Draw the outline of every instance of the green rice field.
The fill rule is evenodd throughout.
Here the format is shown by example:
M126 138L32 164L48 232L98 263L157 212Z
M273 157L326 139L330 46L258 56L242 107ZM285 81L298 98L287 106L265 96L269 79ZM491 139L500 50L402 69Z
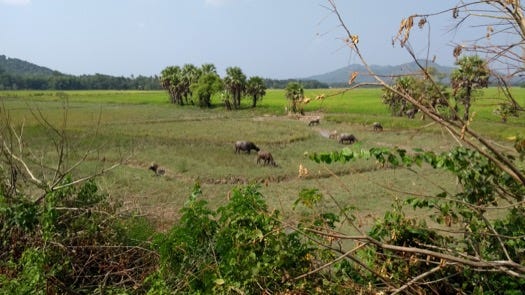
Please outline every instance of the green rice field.
M327 136L332 131L354 134L360 141L351 148L366 149L377 146L385 147L418 148L445 151L458 143L446 132L428 120L391 117L386 106L381 103L381 89L359 89L346 92L336 89L306 90L306 96L312 99L305 107L306 115L288 114L285 109L288 104L283 90L269 90L256 108L250 108L250 100L245 100L240 111L226 111L217 98L211 109L202 109L192 106L178 106L170 104L167 93L160 91L10 91L0 92L3 129L10 124L22 137L25 158L43 179L58 158L57 144L63 131L68 156L66 164L77 167L71 172L74 179L97 173L102 169L118 163L117 167L100 176L96 182L112 199L121 203L123 210L148 216L162 229L166 229L177 219L179 210L187 199L194 184L198 182L211 206L219 206L227 201L229 191L236 186L257 183L271 208L279 210L291 220L296 220L303 212L291 208L302 188L318 188L326 198L323 210L336 210L336 204L358 208L358 217L364 226L383 214L393 200L415 194L427 194L444 187L453 190L458 186L452 177L442 172L423 167L410 170L382 167L373 161L361 160L345 164L321 165L309 160L308 154L341 150L344 146ZM510 150L512 137L525 135L525 120L511 117L505 124L492 111L502 96L496 88L488 88L471 108L475 114L471 127L486 135L504 149ZM256 154L235 154L233 145L236 140L251 140L262 149L272 153L278 167L256 165ZM166 171L165 175L156 177L148 167L155 162ZM515 88L514 92L520 103L525 104L525 88ZM383 123L384 132L374 132L370 125L375 121ZM308 120L320 116L320 125L308 126ZM299 178L299 166L308 169L308 175ZM321 94L326 98L320 100L314 99Z

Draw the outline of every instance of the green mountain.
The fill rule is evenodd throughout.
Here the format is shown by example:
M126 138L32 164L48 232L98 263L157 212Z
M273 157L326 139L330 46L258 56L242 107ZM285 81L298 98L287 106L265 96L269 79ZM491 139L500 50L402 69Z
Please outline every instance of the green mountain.
M32 63L22 60L15 58L9 58L4 55L0 55L0 71L10 75L17 76L45 76L61 75L61 73L57 71L54 71L48 68L36 65Z
M375 81L363 65L353 64L333 71L318 75L311 76L303 79L308 80L316 80L320 82L329 84L333 86L338 85L347 85L349 79L354 72L358 73L357 77L354 81L354 83L374 83ZM390 82L392 78L401 75L413 74L419 72L419 68L416 62L412 62L394 66L386 66L372 65L370 66L371 70L379 76L383 78L386 82ZM454 67L442 66L436 63L428 62L427 65L436 69L438 73L443 74L443 82L447 83L450 73L455 69ZM418 61L423 65L425 65L425 61Z
M0 90L19 90L23 89L30 90L138 90L157 90L161 89L159 78L158 76L146 77L140 75L136 77L118 77L100 74L75 76L66 74L22 60L15 58L9 58L0 54Z

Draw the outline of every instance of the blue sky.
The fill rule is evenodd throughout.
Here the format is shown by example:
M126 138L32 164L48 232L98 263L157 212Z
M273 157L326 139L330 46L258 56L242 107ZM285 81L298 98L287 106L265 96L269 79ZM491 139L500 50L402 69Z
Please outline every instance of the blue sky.
M324 0L0 0L0 54L25 60L66 73L78 75L99 73L121 76L159 74L166 66L173 65L214 63L222 75L226 67L239 66L247 76L261 76L267 78L299 78L328 72L359 61L340 40L345 36L335 17L325 7L328 3ZM455 5L458 1L440 0L429 1L413 0L373 0L364 1L338 0L337 4L346 23L360 38L360 47L369 63L383 65L397 65L411 60L405 50L391 44L391 39L396 34L401 18L417 12L431 12ZM431 56L436 55L438 64L452 65L452 44L459 37L446 32L451 20L448 16L433 20L431 26L432 42L429 51ZM414 42L416 53L421 57L425 57L428 47L426 42ZM414 35L426 36L428 32L415 29Z

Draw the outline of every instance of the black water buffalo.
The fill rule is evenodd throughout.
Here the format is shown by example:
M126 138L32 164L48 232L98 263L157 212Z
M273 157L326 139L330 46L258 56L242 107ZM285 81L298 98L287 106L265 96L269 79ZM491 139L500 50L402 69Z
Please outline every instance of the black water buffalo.
M377 122L374 122L373 125L373 130L376 131L383 131L383 127L382 127L381 123Z
M343 144L347 143L352 144L356 142L357 142L357 138L352 134L341 134L339 138L339 143Z
M315 118L317 119L310 120L308 124L308 126L319 125L320 123L320 118Z
M275 162L271 153L266 151L259 151L257 157L257 164L258 164L262 161L264 165L268 165L277 166L277 165Z
M237 141L235 144L235 153L240 153L240 151L244 151L248 153L249 154L252 149L258 152L260 150L253 142L247 141Z
M406 114L408 118L413 119L414 119L415 116L418 111L418 109L412 109L408 110L404 113Z

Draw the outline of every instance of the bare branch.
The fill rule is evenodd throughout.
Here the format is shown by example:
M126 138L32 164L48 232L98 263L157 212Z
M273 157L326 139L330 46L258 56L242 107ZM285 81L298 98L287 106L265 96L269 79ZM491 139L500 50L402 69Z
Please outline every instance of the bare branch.
M309 228L308 231L321 235L326 235L337 238L349 240L359 241L372 244L382 249L405 253L410 253L426 255L442 260L448 263L458 263L462 265L470 266L474 268L474 270L495 270L503 272L516 277L525 278L525 266L510 260L500 260L490 261L482 260L477 256L465 255L462 257L455 256L426 249L414 247L399 246L381 242L369 236L349 236L341 234L327 233L314 229Z
M409 287L414 284L418 281L442 269L442 267L440 264L432 269L415 277L411 280L399 288L395 290L391 293L392 295L397 294L398 294Z
M40 179L36 178L31 170L28 166L23 159L15 155L8 146L6 142L4 141L3 140L3 145L6 152L7 152L9 156L17 161L23 166L25 171L30 177L32 182L38 185L38 186L42 186L44 183Z
M294 280L298 280L306 277L310 275L318 272L324 269L349 256L365 246L367 245L365 244L360 244L342 255L323 265L315 269L301 275L295 278L294 279Z

